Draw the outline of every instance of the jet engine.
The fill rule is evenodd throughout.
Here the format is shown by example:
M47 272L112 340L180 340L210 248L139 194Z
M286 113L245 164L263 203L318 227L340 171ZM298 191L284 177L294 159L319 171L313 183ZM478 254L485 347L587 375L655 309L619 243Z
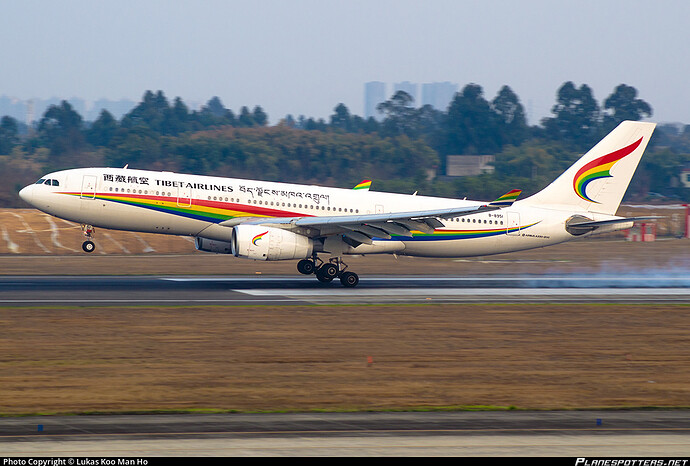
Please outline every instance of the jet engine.
M266 227L255 225L239 225L233 227L231 240L232 254L237 257L259 260L271 261L276 260L304 259L312 256L313 242L311 238L278 228Z
M231 243L224 241L215 240L201 237L195 237L195 246L197 250L222 254L231 254Z

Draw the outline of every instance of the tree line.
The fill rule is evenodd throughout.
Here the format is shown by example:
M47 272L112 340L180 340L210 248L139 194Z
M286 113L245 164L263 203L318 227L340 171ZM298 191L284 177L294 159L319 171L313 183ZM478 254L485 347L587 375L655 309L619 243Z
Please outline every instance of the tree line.
M5 115L0 122L0 205L18 206L17 191L42 173L58 169L98 165L124 166L280 181L321 184L348 187L366 178L375 179L374 189L489 200L512 186L522 188L526 194L539 190L624 119L637 120L652 117L652 105L639 98L636 88L620 83L600 105L589 86L565 82L558 90L550 116L530 127L521 101L509 86L503 86L491 101L485 97L481 85L469 84L456 94L444 112L428 105L417 107L409 94L399 91L377 107L381 118L364 118L354 114L342 103L337 104L327 120L288 115L271 127L262 106L244 106L236 113L226 107L218 97L211 98L200 110L190 110L179 96L170 101L162 91L146 91L138 105L118 120L105 109L94 122L87 122L65 101L49 107L33 130L21 135L19 122ZM649 191L688 201L690 192L678 181L681 168L690 163L690 126L658 128L629 191L629 197L642 199ZM495 173L456 179L443 178L446 155L496 155Z

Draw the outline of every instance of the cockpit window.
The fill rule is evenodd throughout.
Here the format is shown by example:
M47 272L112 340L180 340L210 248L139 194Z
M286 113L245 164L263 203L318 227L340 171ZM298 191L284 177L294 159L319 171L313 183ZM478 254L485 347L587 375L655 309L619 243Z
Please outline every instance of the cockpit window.
M59 186L59 181L55 179L40 179L34 184L44 184L48 186Z

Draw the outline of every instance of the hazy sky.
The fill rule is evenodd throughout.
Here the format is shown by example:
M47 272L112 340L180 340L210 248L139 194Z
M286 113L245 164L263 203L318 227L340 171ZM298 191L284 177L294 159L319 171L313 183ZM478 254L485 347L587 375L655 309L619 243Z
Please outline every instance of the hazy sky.
M410 1L250 0L116 0L0 0L0 94L20 98L81 97L89 100L126 98L138 101L146 90L162 90L171 99L180 95L186 102L205 101L217 94L228 108L238 111L241 106L262 105L273 123L288 114L327 118L341 101L355 114L363 115L363 88L366 81L455 82L461 87L471 82L482 86L489 101L505 83L518 94L534 122L550 113L558 87L565 81L589 85L600 104L621 82L635 87L654 110L653 121L690 123L690 1L546 0L479 1L441 0Z

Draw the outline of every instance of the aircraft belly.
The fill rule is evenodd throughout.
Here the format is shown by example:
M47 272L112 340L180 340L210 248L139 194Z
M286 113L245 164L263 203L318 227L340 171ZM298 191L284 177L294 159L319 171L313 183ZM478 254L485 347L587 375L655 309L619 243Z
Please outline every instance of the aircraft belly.
M405 241L405 249L403 254L430 257L466 257L487 255L504 253L542 247L559 242L544 238L529 236L514 236L504 234L486 238L457 238L445 240Z
M405 249L404 254L409 255L432 257L461 257L483 255L489 254L492 251L496 251L500 246L500 238L492 238L456 239L441 240L441 239L418 241L405 241Z
M87 224L97 227L118 230L123 230L180 235L194 235L209 225L209 222L199 220L129 205L111 202L98 199L64 196L57 202L46 203L43 210L60 218L78 223Z
M161 212L134 206L112 203L107 203L97 221L92 224L103 228L178 235L194 235L210 224L208 222L176 215L171 213Z

